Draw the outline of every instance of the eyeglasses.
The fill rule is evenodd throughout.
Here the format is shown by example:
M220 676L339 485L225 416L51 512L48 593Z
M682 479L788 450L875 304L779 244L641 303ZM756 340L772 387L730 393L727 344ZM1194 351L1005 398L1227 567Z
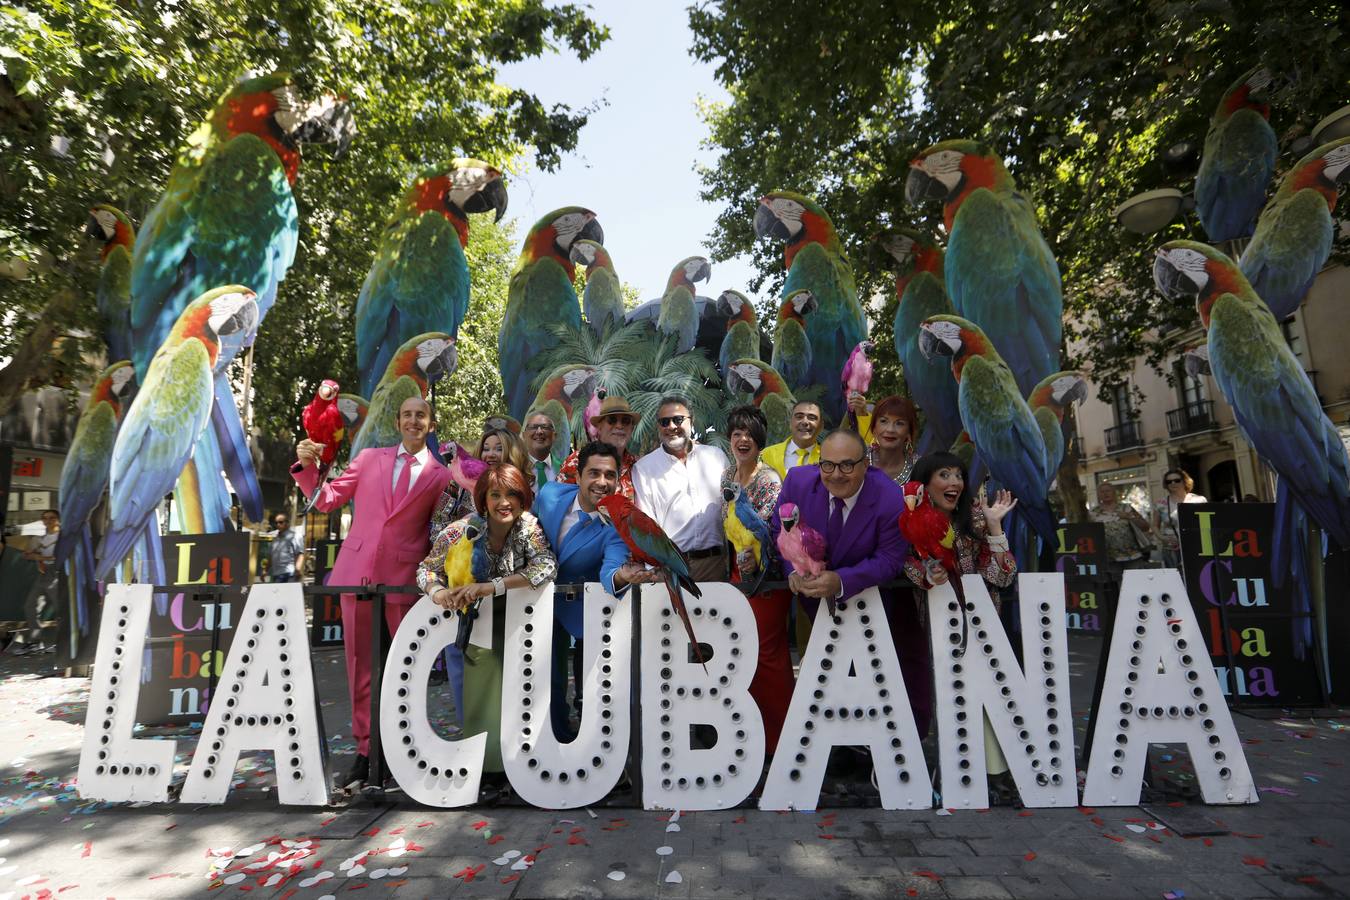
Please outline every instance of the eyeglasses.
M1182 484L1185 482L1181 479L1164 479L1164 485Z
M530 432L543 431L554 431L554 425L545 423L543 424L534 424L526 426L526 431Z
M623 426L629 426L633 424L633 420L632 416L620 414L612 414L605 417L602 421L612 426L618 425Z
M866 455L855 460L838 462L823 460L819 463L819 467L822 472L827 475L831 475L838 469L842 474L847 475L852 474L856 466L865 461Z
M688 417L681 415L672 415L674 416L660 417L657 423L662 427L680 426L685 422Z

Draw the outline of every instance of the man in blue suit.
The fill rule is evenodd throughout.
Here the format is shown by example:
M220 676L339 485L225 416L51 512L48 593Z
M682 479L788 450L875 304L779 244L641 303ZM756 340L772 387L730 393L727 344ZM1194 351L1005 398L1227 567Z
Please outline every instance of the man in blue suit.
M602 522L596 511L598 502L618 490L620 459L619 452L609 444L597 441L585 445L577 455L577 484L554 482L541 486L532 507L557 557L558 569L555 579L558 584L598 582L615 597L631 583L656 583L660 574L629 560L629 550L616 530ZM569 724L566 699L568 646L573 637L576 643L574 668L580 705L582 643L584 618L582 596L558 592L554 607L552 694L550 713L556 738L564 743L576 737Z

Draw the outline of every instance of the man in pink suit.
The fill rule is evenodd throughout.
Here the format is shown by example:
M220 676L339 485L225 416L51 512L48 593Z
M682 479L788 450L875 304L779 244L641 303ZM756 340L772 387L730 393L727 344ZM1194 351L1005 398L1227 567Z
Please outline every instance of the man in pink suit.
M397 414L402 443L396 447L367 449L361 452L337 478L320 485L316 466L322 446L306 439L299 442L292 475L307 497L319 492L314 508L327 513L355 500L353 521L326 583L338 585L384 584L414 585L417 566L430 550L429 524L433 508L450 478L449 470L431 455L425 440L434 423L430 404L415 396L404 401ZM365 780L369 772L371 606L369 602L358 602L352 594L341 595L344 640L352 713L352 730L359 754L344 784ZM385 615L391 635L418 598L416 594L391 594L386 598Z

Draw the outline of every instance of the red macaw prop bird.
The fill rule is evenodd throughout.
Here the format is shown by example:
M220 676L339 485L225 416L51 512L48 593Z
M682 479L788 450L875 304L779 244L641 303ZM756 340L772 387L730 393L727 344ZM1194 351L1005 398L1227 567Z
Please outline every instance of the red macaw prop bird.
M665 574L671 603L683 624L697 660L706 665L681 594L681 587L696 597L701 597L701 592L690 573L687 559L656 522L640 510L626 496L615 493L599 501L598 510L603 520L614 527L625 543L636 561L662 570Z
M779 519L781 526L776 542L780 557L791 565L794 571L811 576L820 575L827 568L828 548L824 535L801 520L800 510L795 503L788 502L779 506ZM835 614L835 603L833 598L826 598L831 616Z
M910 481L903 486L905 508L900 515L898 523L901 532L921 560L926 561L933 560L944 569L961 605L964 620L965 600L959 563L955 550L956 535L950 519L934 506L922 482ZM964 652L965 640L964 634L961 647Z
M840 378L844 402L846 406L849 398L855 393L865 396L869 389L873 374L873 364L869 356L875 351L875 344L869 340L863 340L856 345L844 365ZM855 431L858 427L858 419L856 413L849 411L849 418Z
M302 412L302 423L308 439L323 446L320 456L321 469L326 471L334 461L339 444L344 436L346 424L337 403L340 387L336 381L326 378L321 384L313 399Z

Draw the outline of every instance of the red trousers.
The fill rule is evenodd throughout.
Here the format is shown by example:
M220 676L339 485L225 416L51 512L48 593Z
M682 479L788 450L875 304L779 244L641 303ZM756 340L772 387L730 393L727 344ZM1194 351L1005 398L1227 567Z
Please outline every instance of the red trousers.
M792 596L786 589L748 597L756 622L759 640L758 667L748 690L761 711L765 732L767 755L775 751L789 707L794 686L794 680L788 642L788 616Z
M357 601L354 594L341 594L344 645L352 716L352 735L357 742L357 754L369 756L369 747L372 679L370 654L373 601ZM411 594L389 596L385 602L385 619L391 636L395 634L399 625L417 598Z

